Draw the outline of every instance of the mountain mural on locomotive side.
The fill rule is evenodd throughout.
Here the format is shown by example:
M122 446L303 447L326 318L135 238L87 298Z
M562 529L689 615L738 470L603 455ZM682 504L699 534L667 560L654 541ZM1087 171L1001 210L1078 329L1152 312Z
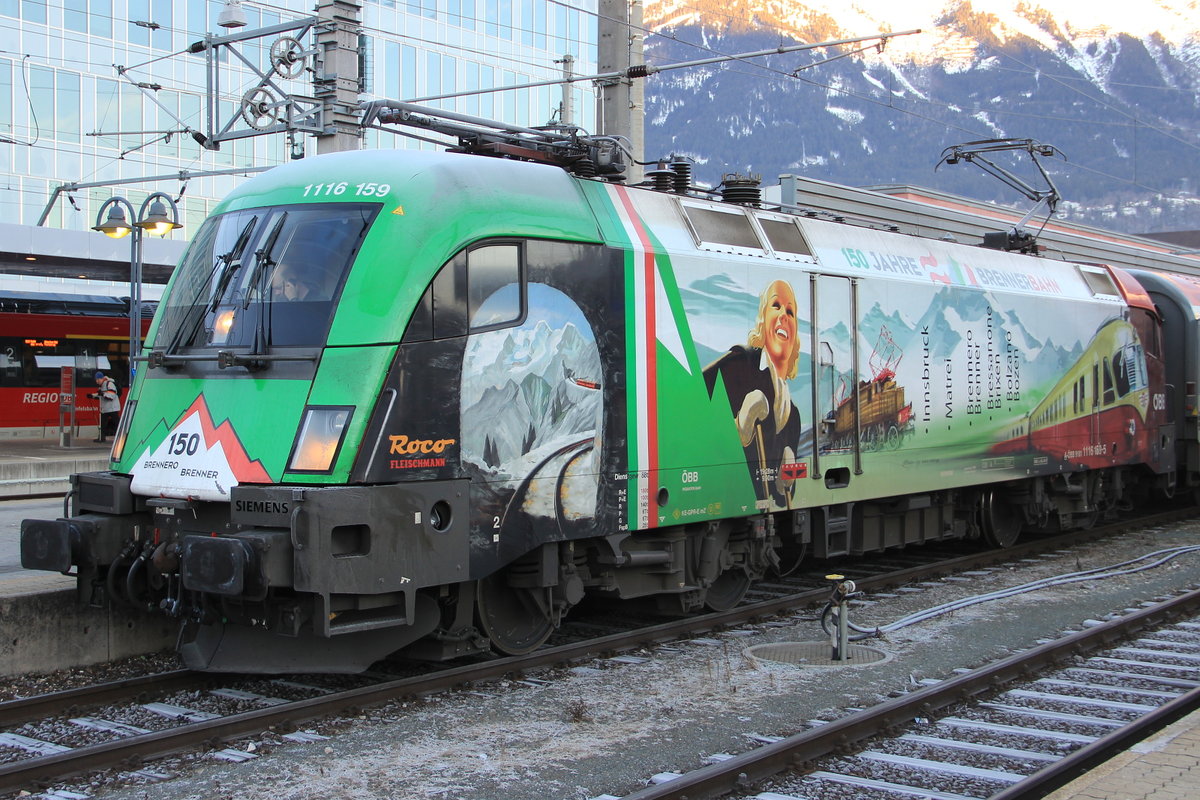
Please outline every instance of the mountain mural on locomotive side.
M560 290L534 282L527 286L528 304L533 311L522 325L472 335L464 353L461 388L462 460L491 486L506 494L505 501L516 499L523 511L537 518L591 519L596 513L598 477L597 452L603 413L601 363L593 332L578 305ZM566 489L555 492L555 476L562 474ZM512 482L533 477L522 489ZM515 284L498 292L515 291ZM503 529L504 515L497 521Z

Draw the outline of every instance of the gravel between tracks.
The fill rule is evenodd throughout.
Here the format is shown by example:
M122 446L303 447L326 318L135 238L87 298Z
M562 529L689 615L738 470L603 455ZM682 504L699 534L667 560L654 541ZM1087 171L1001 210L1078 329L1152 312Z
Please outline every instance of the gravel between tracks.
M413 702L369 709L356 719L329 719L314 728L332 738L307 744L282 743L272 734L230 745L260 756L240 764L222 763L205 754L153 764L151 768L180 775L162 784L111 774L67 787L109 800L205 800L225 798L441 798L526 800L575 799L632 792L659 771L695 769L708 754L749 750L755 735L789 735L807 727L811 719L831 719L848 709L873 704L925 677L945 677L957 668L975 666L1120 609L1200 583L1200 556L1190 555L1149 572L1107 581L1046 590L955 612L866 643L894 656L887 663L851 668L803 669L767 663L756 666L742 655L743 647L764 642L823 639L812 614L749 627L752 636L725 634L636 654L649 658L643 664L602 661L535 674L536 682L505 681ZM863 625L879 624L950 600L1061 573L1110 564L1165 547L1197 543L1200 523L1192 522L1134 534L1034 563L1023 563L911 593L898 593L853 611L852 619Z

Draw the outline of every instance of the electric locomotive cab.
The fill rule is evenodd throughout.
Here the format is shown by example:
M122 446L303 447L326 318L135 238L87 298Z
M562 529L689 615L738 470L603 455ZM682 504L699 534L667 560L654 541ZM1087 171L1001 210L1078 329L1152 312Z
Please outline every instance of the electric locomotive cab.
M535 565L536 586L513 588L504 567L525 554L557 553L561 543L531 543L520 520L548 509L561 528L579 535L575 516L598 506L594 461L601 423L602 354L588 323L612 302L610 279L622 254L613 250L598 270L599 235L592 210L571 178L555 168L426 153L355 152L289 164L245 184L198 231L163 297L106 471L73 475L70 517L22 522L22 565L27 568L76 573L81 603L164 613L181 622L180 651L189 668L243 672L359 671L397 650L428 659L485 651L499 638L510 650L535 647L582 589L569 556L561 569ZM509 337L542 346L553 322L557 358L506 363L498 374L547 365L544 383L522 380L548 412L513 440L496 436L487 388L463 384L463 368L475 376ZM563 481L539 481L569 502L546 502L504 470L537 456L544 472L562 463ZM446 191L473 181L514 190L503 202L487 192ZM553 610L530 620L526 604L508 605L512 595Z
M446 527L465 501L444 486L374 491L332 483L336 463L352 463L357 453L341 453L352 425L360 432L374 405L376 384L386 370L388 347L327 347L341 292L381 204L341 202L267 206L233 210L210 218L196 236L173 279L148 342L145 367L127 405L112 453L113 471L74 475L72 517L53 521L27 520L22 524L22 563L27 569L78 570L80 601L163 611L184 621L183 654L190 667L219 669L359 668L425 633L432 625L416 625L418 599L403 585L437 546L394 552L396 538L371 537L371 529ZM269 649L253 639L255 628L281 633ZM375 606L365 609L353 592L370 592ZM390 626L396 637L372 632ZM444 581L444 570L424 570Z

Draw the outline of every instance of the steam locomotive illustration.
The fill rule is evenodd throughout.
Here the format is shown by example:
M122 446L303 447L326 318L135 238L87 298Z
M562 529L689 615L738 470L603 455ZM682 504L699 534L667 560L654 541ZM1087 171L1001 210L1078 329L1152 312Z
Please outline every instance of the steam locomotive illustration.
M879 335L879 341L869 360L872 378L860 380L857 392L845 393L843 383L841 399L825 423L833 428L831 439L833 446L845 449L855 446L871 449L899 447L903 436L913 429L912 404L905 402L905 389L895 381L896 368L903 356L886 327L882 325Z
M1023 529L1082 526L1141 496L1197 484L1196 383L1200 284L1191 278L1072 263L879 230L700 196L679 180L629 187L593 169L453 152L362 151L307 158L255 177L229 196L196 234L157 311L107 471L73 476L70 517L22 523L22 559L27 568L77 572L80 599L169 615L181 624L180 653L192 669L360 671L390 653L441 660L490 649L519 654L539 646L585 596L652 599L665 611L723 609L738 603L753 582L807 550L823 558L947 538L979 538L1003 547Z

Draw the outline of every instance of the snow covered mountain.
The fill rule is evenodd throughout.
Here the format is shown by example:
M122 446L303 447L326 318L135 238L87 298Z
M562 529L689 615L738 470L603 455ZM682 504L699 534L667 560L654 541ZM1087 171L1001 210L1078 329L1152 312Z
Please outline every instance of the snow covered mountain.
M1006 137L1030 138L1056 146L1067 157L1046 162L1064 199L1059 216L1130 232L1200 227L1200 5L1194 0L1141 0L1123 5L1005 0L859 0L849 3L812 0L648 0L645 11L646 25L663 35L646 38L647 62L659 65L723 54L917 29L922 33L889 38L882 51L869 42L864 51L809 68L814 63L864 47L856 45L659 73L646 84L646 156L678 154L695 158L698 178L716 185L725 173L760 174L767 183L786 171L851 185L914 184L1019 206L1028 201L967 164L934 168L944 147L972 140ZM1021 165L1027 179L1034 182L1034 171Z

